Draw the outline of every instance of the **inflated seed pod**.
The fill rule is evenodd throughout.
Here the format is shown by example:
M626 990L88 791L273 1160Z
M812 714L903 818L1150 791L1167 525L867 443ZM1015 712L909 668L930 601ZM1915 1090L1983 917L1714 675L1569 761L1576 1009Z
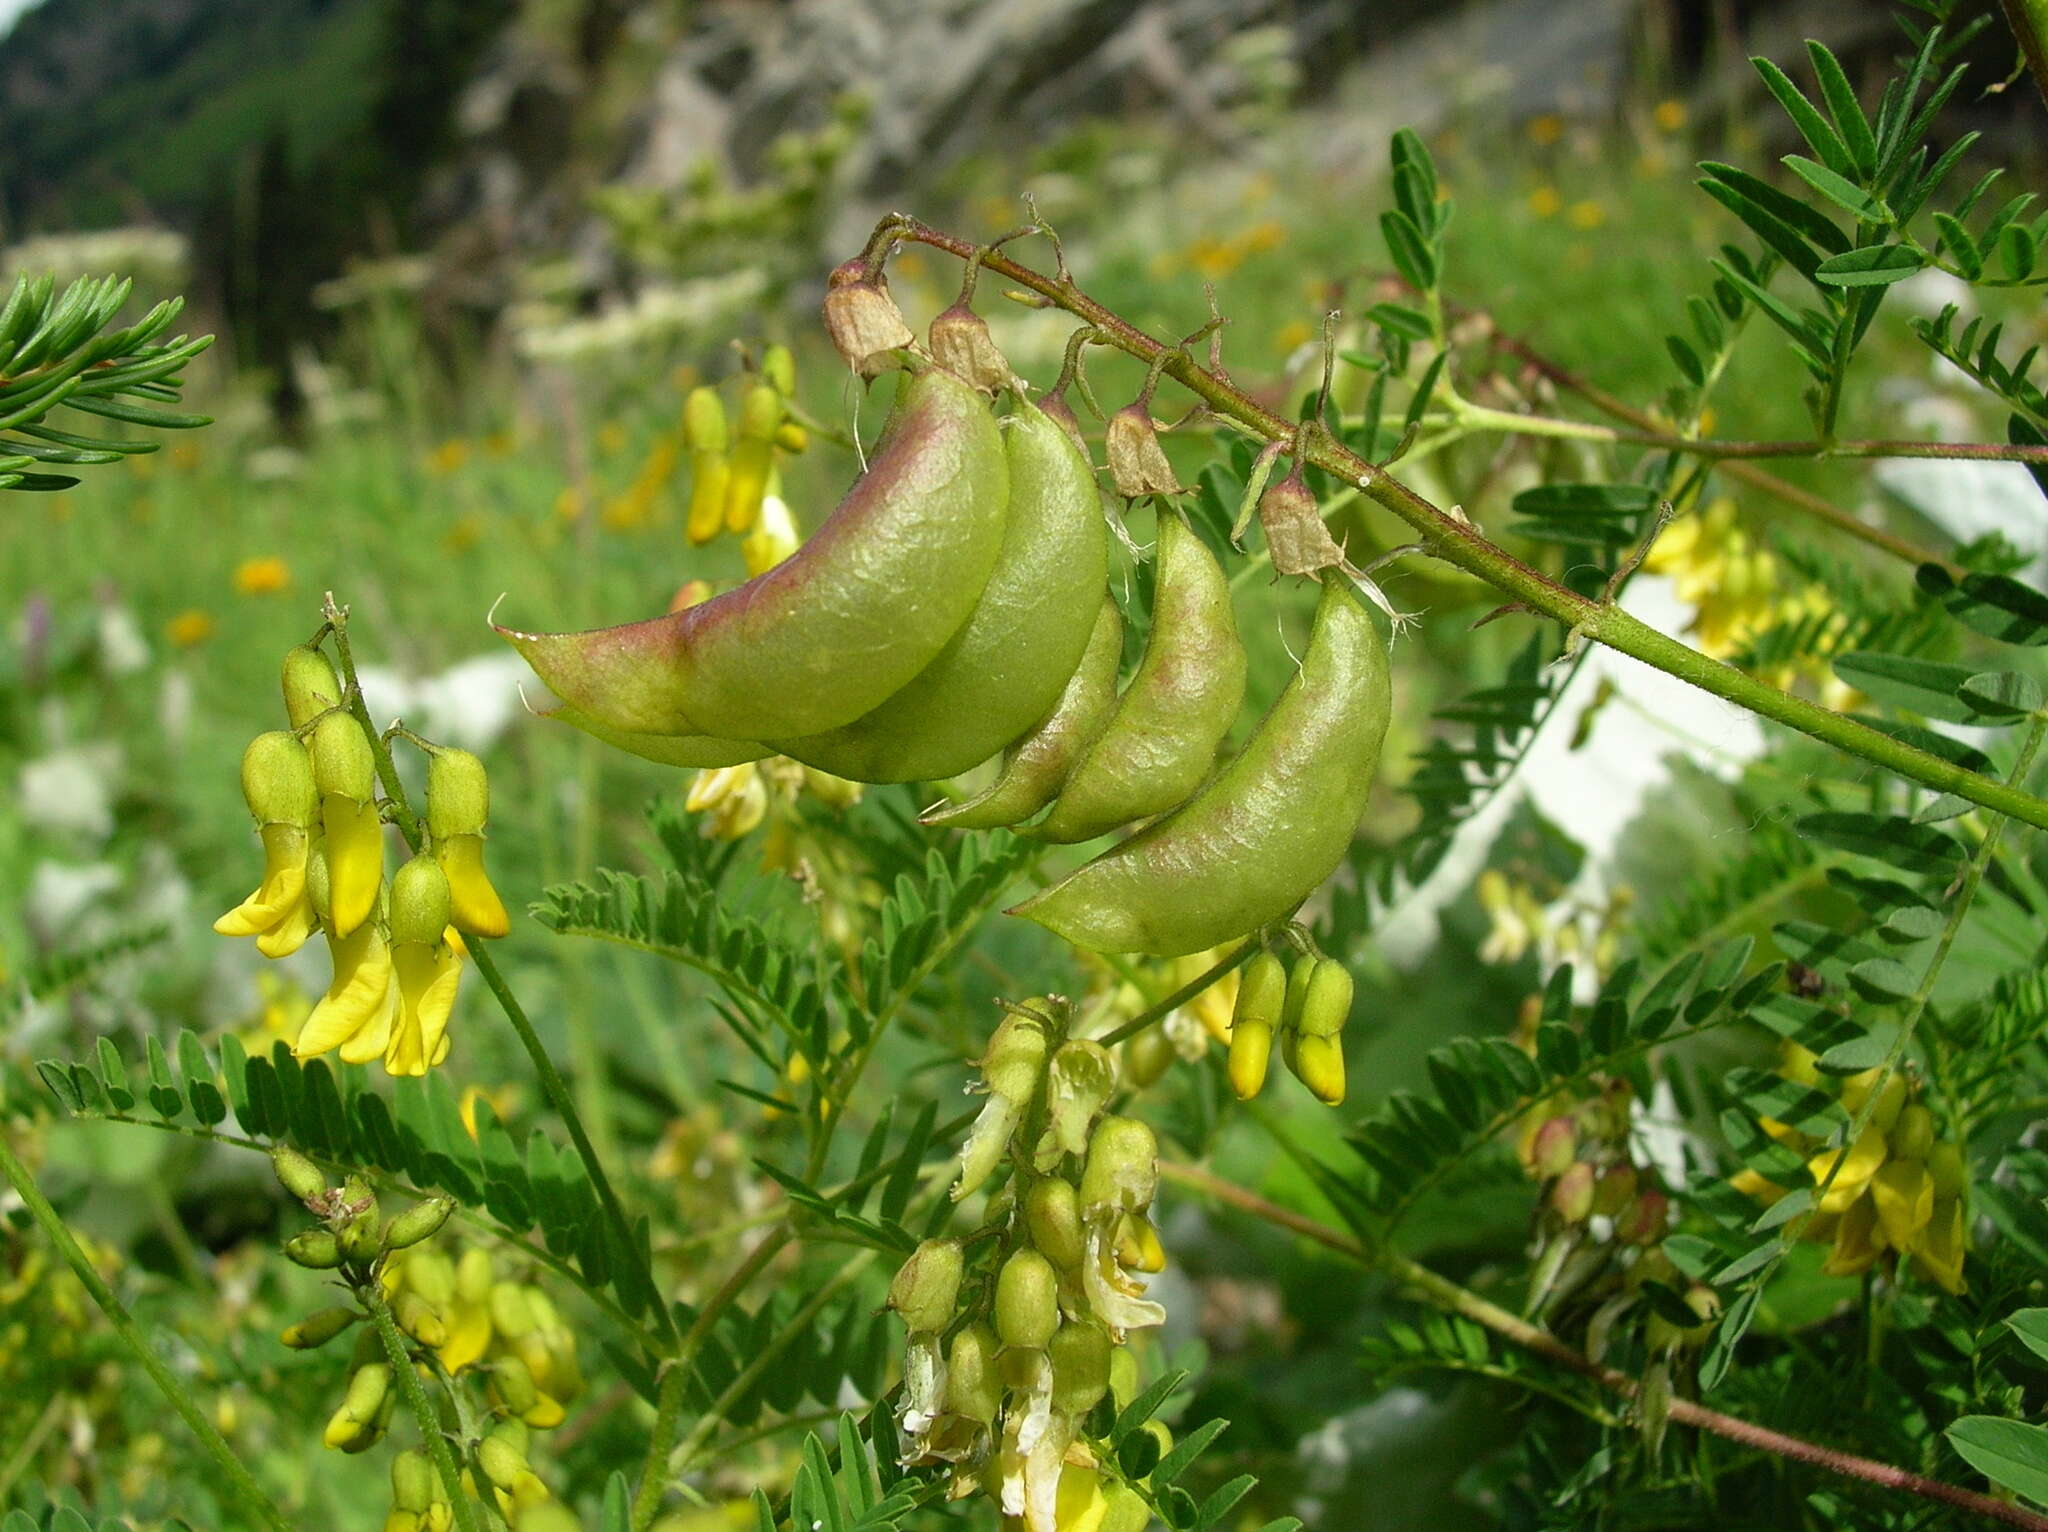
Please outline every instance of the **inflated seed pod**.
M897 1272L889 1290L888 1303L912 1333L941 1331L954 1317L964 1265L962 1245L955 1239L931 1239L920 1244Z
M698 734L655 734L610 728L582 710L561 702L554 707L540 710L538 716L569 725L614 748L660 764L685 769L716 769L760 760L777 752L766 744Z
M281 1185L295 1198L305 1201L322 1196L328 1189L324 1175L310 1159L288 1146L280 1146L272 1151L271 1157L274 1170Z
M1005 1261L998 1275L994 1307L995 1329L1004 1346L1030 1350L1044 1349L1060 1322L1057 1275L1046 1257L1031 1247L1014 1251Z
M1026 1229L1033 1245L1061 1271L1071 1273L1078 1270L1084 1255L1084 1238L1076 1189L1070 1182L1048 1175L1036 1181L1024 1198L1024 1213Z
M339 705L342 689L335 667L322 650L301 644L288 651L282 664L281 685L287 715L294 730L303 728L321 713Z
M1107 1331L1093 1321L1081 1320L1062 1324L1047 1344L1053 1375L1053 1407L1074 1416L1085 1414L1109 1389L1113 1346Z
M1159 520L1152 627L1143 658L1106 724L1061 788L1048 816L1031 833L1062 844L1090 839L1116 827L1184 804L1211 772L1217 750L1243 699L1247 663L1231 607L1228 580L1205 544L1177 512L1163 511Z
M1008 473L1002 441L986 398L942 369L932 368L913 381L898 428L832 515L792 557L733 590L681 611L618 627L555 635L498 629L577 716L628 734L718 736L729 739L793 738L841 727L873 709L925 670L969 619L1000 551L1006 519Z
M846 779L868 782L932 781L959 774L1018 741L1048 716L1083 659L1107 574L1107 539L1092 476L1058 427L1027 401L1003 425L1009 492L1002 547L971 617L928 667L900 691L857 721L824 734L773 741L777 751Z
M1114 600L1102 598L1080 660L1045 719L1005 753L995 778L985 789L961 802L939 806L920 816L926 825L976 829L1018 825L1050 803L1085 750L1097 738L1116 706L1116 683L1123 642L1123 622Z
M1094 859L1054 886L1015 908L1068 940L1094 950L1179 956L1215 947L1280 920L1298 906L1342 861L1365 809L1391 706L1386 648L1372 620L1340 584L1326 583L1301 669L1272 707L1242 752L1186 805Z
M953 1338L947 1354L945 1409L985 1427L993 1424L1002 1404L1002 1386L996 1358L1000 1346L996 1336L986 1325L976 1322L963 1327Z

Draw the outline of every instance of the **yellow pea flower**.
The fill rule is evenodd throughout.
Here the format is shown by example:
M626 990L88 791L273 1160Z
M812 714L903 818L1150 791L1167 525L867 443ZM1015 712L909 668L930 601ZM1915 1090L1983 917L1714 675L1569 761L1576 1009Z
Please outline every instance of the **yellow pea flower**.
M1902 1251L1911 1249L1932 1221L1935 1201L1933 1182L1923 1162L1894 1159L1879 1170L1870 1183L1871 1198L1887 1244Z
M754 762L699 771L685 800L686 811L708 813L708 831L716 839L735 840L757 828L767 813L767 789Z
M1097 1470L1067 1465L1061 1474L1055 1507L1056 1532L1099 1532L1109 1508Z
M1960 1295L1968 1290L1962 1269L1967 1245L1964 1215L1960 1198L1941 1195L1935 1199L1929 1221L1910 1250L1914 1268L1952 1295Z
M1859 1198L1841 1214L1831 1249L1822 1266L1823 1274L1835 1276L1850 1276L1859 1274L1870 1266L1886 1246L1872 1199Z
M349 936L371 915L383 877L383 831L375 795L375 761L369 741L360 724L348 713L337 711L323 715L314 726L310 750L325 837L330 884L330 922L337 935Z
M1845 1214L1857 1203L1888 1155L1884 1134L1873 1126L1868 1126L1849 1150L1827 1150L1813 1157L1807 1165L1817 1187L1825 1181L1839 1157L1843 1162L1831 1185L1818 1204L1820 1212Z
M365 1063L382 1055L388 1045L394 1013L393 964L390 950L377 926L367 922L345 937L327 933L334 973L328 991L303 1024L293 1050L295 1057L308 1058L339 1048L344 1062Z
M241 769L242 788L264 848L265 868L261 883L241 904L215 920L214 931L227 936L254 936L263 955L277 959L296 951L311 932L315 920L307 885L315 796L315 773L306 748L288 731L274 731L257 736L245 752Z
M452 903L449 879L431 854L421 853L402 866L392 882L390 927L393 965L397 989L397 1011L384 1057L387 1072L393 1075L420 1075L446 1055L446 1028L459 988L461 957L448 940Z

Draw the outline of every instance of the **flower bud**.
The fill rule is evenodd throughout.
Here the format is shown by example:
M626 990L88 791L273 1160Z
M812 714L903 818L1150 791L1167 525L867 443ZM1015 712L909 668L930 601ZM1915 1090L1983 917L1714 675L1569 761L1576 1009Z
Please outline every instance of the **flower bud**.
M1154 1024L1125 1041L1123 1059L1130 1088L1142 1090L1157 1082L1169 1069L1177 1055L1174 1044L1161 1025Z
M781 451L793 454L801 453L807 449L809 437L806 427L792 420L785 420L776 430L773 440L775 447Z
M304 745L289 731L272 731L257 735L246 748L241 765L241 786L246 803L258 825L283 824L310 829L318 803L314 789L314 765Z
M1329 1106L1341 1105L1346 1095L1344 1055L1339 1040L1331 1036L1299 1035L1296 1041L1293 1065L1296 1075L1318 1100Z
M693 453L701 452L722 453L728 448L728 428L725 408L719 393L712 387L700 386L693 389L686 398L683 415L682 432L684 447Z
M1043 1074L1048 1041L1044 1024L1036 1015L1023 1010L1007 1012L996 1030L979 1065L986 1088L992 1094L1019 1105L1027 1104L1035 1097Z
M1617 1217L1634 1198L1640 1178L1632 1165L1618 1164L1609 1167L1598 1176L1595 1188L1593 1208L1594 1213L1610 1217Z
M328 1189L323 1175L310 1159L288 1146L280 1146L272 1151L271 1157L274 1170L282 1186L294 1197L302 1201L310 1201L323 1195Z
M455 1289L459 1298L469 1304L482 1305L487 1303L494 1279L493 1266L489 1253L480 1246L474 1246L464 1252L456 1268Z
M372 1443L362 1439L381 1413L389 1392L391 1369L386 1363L371 1362L358 1366L350 1378L342 1405L329 1420L323 1438L326 1445L347 1450L358 1450Z
M1353 998L1353 980L1348 970L1334 959L1323 958L1316 961L1310 972L1297 1025L1302 1037L1333 1038L1339 1035L1349 1017Z
M446 1343L448 1336L447 1327L439 1312L416 1292L402 1291L391 1302L393 1317L402 1330L426 1346L437 1349Z
M1061 1324L1046 1346L1053 1370L1053 1407L1074 1416L1086 1414L1109 1389L1113 1346L1109 1335L1100 1325L1084 1320Z
M550 1498L529 1504L519 1511L513 1525L513 1532L582 1532L582 1524L573 1513L559 1502Z
M1935 1140L1935 1127L1932 1114L1925 1106L1915 1103L1904 1108L1888 1136L1888 1146L1893 1157L1909 1160L1925 1160L1933 1148Z
M1078 1196L1086 1215L1103 1209L1142 1210L1150 1205L1157 1185L1157 1143L1151 1128L1133 1118L1110 1116L1101 1120L1092 1137Z
M953 1338L947 1356L945 1409L985 1427L992 1425L1001 1407L1002 1387L995 1359L1000 1344L986 1325L976 1322L963 1327Z
M889 1289L888 1306L898 1313L912 1333L942 1331L955 1313L964 1264L963 1248L956 1239L930 1239L919 1245L898 1271Z
M280 1337L281 1343L293 1349L314 1349L324 1345L349 1328L360 1317L355 1309L337 1306L323 1309L285 1328Z
M864 377L874 377L886 362L887 354L912 344L915 337L887 292L886 280L879 265L871 267L865 259L855 258L840 265L829 275L823 309L824 327L843 360Z
M1034 1248L1019 1248L1007 1258L998 1276L994 1309L996 1332L1006 1347L1033 1350L1045 1348L1059 1323L1057 1277L1050 1262Z
M515 1282L501 1281L493 1285L489 1301L489 1309L494 1327L508 1339L516 1341L534 1332L538 1325L525 1287Z
M530 1369L519 1357L506 1354L492 1363L492 1386L499 1400L515 1415L523 1416L539 1404L540 1394Z
M455 1199L445 1195L436 1195L423 1200L391 1220L385 1231L385 1248L389 1250L405 1249L433 1236L444 1226L456 1206Z
M477 1459L487 1478L498 1488L509 1490L517 1483L521 1472L530 1472L525 1454L509 1440L494 1431L485 1437L478 1446Z
M1159 441L1156 428L1145 402L1134 402L1111 415L1105 429L1105 450L1112 481L1118 492L1128 498L1178 494L1183 490Z
M1273 1025L1261 1021L1240 1019L1233 1026L1228 1055L1228 1075L1233 1092L1240 1101L1251 1101L1260 1093L1267 1073L1273 1039Z
M432 752L428 762L426 820L433 840L482 833L490 815L487 772L481 760L471 752L451 747L441 747Z
M1027 1231L1033 1245L1049 1259L1058 1270L1070 1273L1078 1271L1084 1255L1084 1240L1077 1193L1072 1184L1056 1177L1044 1177L1034 1183L1025 1197L1024 1214Z
M1592 1213L1595 1191L1595 1173L1592 1164L1576 1160L1558 1177L1550 1192L1550 1206L1560 1220L1569 1226L1583 1223Z
M1139 1213L1127 1213L1119 1225L1116 1252L1119 1264L1129 1270L1150 1274L1164 1270L1167 1263L1166 1253L1155 1229L1148 1218Z
M322 650L301 644L288 651L282 664L281 685L285 707L292 729L301 729L322 713L339 705L343 690L334 666Z
M1269 951L1261 950L1248 961L1242 970L1233 1009L1232 1029L1244 1024L1264 1026L1269 1032L1280 1024L1284 1014L1287 979L1285 968L1278 957Z
M1007 385L1013 373L982 318L963 300L947 308L931 320L928 343L933 358L973 387L991 394Z
M365 1211L351 1218L336 1234L341 1257L346 1261L360 1264L375 1259L382 1247L382 1229L381 1222L374 1204Z
M796 391L795 376L795 360L792 350L786 345L778 343L766 347L761 360L761 375L785 397L793 397Z
M1569 1114L1560 1114L1546 1119L1538 1129L1530 1149L1527 1167L1532 1175L1545 1181L1560 1176L1576 1157L1577 1145L1575 1128Z
M1652 1245L1661 1240L1667 1228L1669 1211L1668 1199L1662 1191L1653 1186L1643 1188L1616 1219L1615 1236L1624 1243L1636 1245Z
M393 1502L397 1509L414 1512L426 1512L434 1499L434 1471L426 1454L418 1449L404 1449L394 1455L390 1470Z
M421 1532L423 1524L420 1514L410 1511L394 1508L386 1513L381 1532Z
M1895 1069L1878 1085L1883 1072L1881 1066L1848 1077L1842 1081L1841 1100L1843 1106L1852 1116L1861 1111L1874 1092L1878 1093L1868 1125L1881 1134L1888 1133L1896 1123L1905 1105L1909 1085L1902 1070Z
M350 713L330 711L315 724L311 738L310 755L314 781L321 796L338 795L358 804L373 800L376 789L376 769L373 749L361 725Z
M407 1252L401 1264L393 1268L400 1272L405 1286L420 1293L427 1301L444 1310L452 1304L457 1296L454 1265L440 1250L414 1247Z
M342 1261L342 1254L336 1234L324 1229L306 1230L287 1240L282 1248L286 1257L295 1263L310 1269L323 1270L338 1267Z
M1115 1085L1115 1066L1104 1046L1088 1039L1065 1042L1054 1054L1047 1075L1048 1100L1051 1130L1062 1151L1078 1155L1086 1152L1090 1125L1108 1099Z
M1289 970L1283 1002L1281 1025L1279 1029L1284 1061L1290 1070L1296 1070L1296 1048L1300 1033L1300 1022L1310 981L1313 976L1316 960L1313 956L1304 955L1295 959Z
M453 914L449 879L432 856L422 853L409 859L392 878L390 906L390 940L394 947L412 943L438 946Z
M1344 552L1333 539L1302 474L1302 464L1298 459L1290 474L1267 489L1258 502L1258 513L1276 575L1315 575L1324 569L1344 564Z
M1967 1192L1969 1185L1968 1165L1962 1148L1953 1141L1943 1140L1934 1144L1926 1158L1931 1179L1938 1197L1960 1198Z

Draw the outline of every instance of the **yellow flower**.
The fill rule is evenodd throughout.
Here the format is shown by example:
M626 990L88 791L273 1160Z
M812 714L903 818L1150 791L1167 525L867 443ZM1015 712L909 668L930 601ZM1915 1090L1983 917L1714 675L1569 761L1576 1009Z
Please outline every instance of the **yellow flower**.
M1546 219L1553 217L1563 208L1562 198L1554 186L1545 183L1532 191L1526 200L1526 206L1533 216Z
M573 486L566 486L558 492L553 505L555 515L562 520L572 522L579 520L584 513L584 501L580 490Z
M406 942L395 945L392 960L397 981L397 1013L385 1057L386 1071L393 1076L419 1076L445 1059L449 1045L446 1029L459 988L461 959L446 940L437 944Z
M244 560L235 570L233 580L236 590L245 595L273 594L286 589L290 583L290 571L281 557L271 555Z
M1555 114L1543 114L1529 120L1525 128L1525 135L1531 144L1541 147L1548 147L1560 141L1564 132L1563 118Z
M699 771L686 798L686 811L708 813L708 832L714 839L737 840L759 826L766 814L767 788L754 762Z
M1234 969L1204 990L1182 1008L1216 1042L1226 1045L1230 1042L1233 1016L1239 988L1241 970ZM1176 990L1197 979L1229 953L1229 946L1225 946L1175 959L1170 968L1167 981L1171 990Z
M311 835L304 827L286 822L264 824L259 831L265 854L265 871L259 887L233 909L219 917L212 928L219 934L233 937L254 936L264 957L279 958L295 952L311 933L316 919L306 887L307 867L311 849Z
M1864 1129L1853 1147L1847 1150L1828 1150L1810 1158L1808 1168L1817 1189L1833 1175L1832 1183L1817 1204L1822 1213L1843 1213L1860 1200L1886 1159L1887 1148L1883 1132L1873 1124Z
M1590 231L1598 228L1604 223L1606 215L1603 205L1596 201L1587 199L1574 202L1567 211L1567 220L1573 228L1583 231Z
M173 645L185 648L193 647L211 637L216 629L216 621L209 613L193 607L179 613L166 625L166 636Z
M451 474L461 469L467 463L470 453L470 445L460 438L451 438L440 443L427 455L426 466L430 472L440 475Z
M389 1043L396 1002L391 953L383 935L374 923L366 922L345 938L327 933L333 969L330 986L301 1029L292 1052L299 1058L313 1057L338 1048L345 1063L365 1063L384 1054Z
M599 450L607 454L614 454L622 450L627 443L627 434L623 426L616 422L606 422L598 431L596 439Z
M1658 103L1652 113L1652 120L1659 130L1668 134L1676 134L1686 125L1687 112L1683 103L1675 99L1667 99Z
M801 542L787 505L772 490L762 501L757 525L741 542L741 551L749 576L757 576L776 566L796 551Z
M501 899L490 882L483 864L483 839L481 834L458 834L435 838L434 852L449 882L455 926L486 938L502 937L509 932L509 917Z

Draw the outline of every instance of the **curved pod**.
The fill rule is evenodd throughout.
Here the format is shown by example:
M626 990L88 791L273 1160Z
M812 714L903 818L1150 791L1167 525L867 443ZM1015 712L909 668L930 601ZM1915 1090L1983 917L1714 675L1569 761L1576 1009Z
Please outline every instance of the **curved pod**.
M972 798L930 810L921 817L926 825L976 829L1018 825L1040 811L1058 792L1080 756L1098 735L1116 706L1116 682L1123 645L1123 623L1115 601L1103 595L1081 659L1049 715L1007 752L995 780Z
M1385 644L1365 611L1338 583L1326 581L1303 664L1241 753L1188 805L1138 833L1015 909L1078 945L1101 951L1179 956L1220 945L1285 917L1338 867L1364 813L1392 702Z
M1159 519L1152 627L1142 660L1102 732L1074 768L1045 821L1032 832L1046 840L1065 843L1090 839L1121 825L1176 808L1191 797L1211 771L1217 749L1238 712L1245 686L1246 658L1234 621L1227 578L1206 545L1178 514L1163 511Z
M877 783L937 780L959 774L1004 749L1045 719L1084 655L1107 574L1107 536L1092 472L1057 424L1028 402L1004 424L1009 497L1002 547L972 616L927 668L879 707L844 728L804 738L774 740L775 750L849 780Z
M769 746L757 742L691 734L650 734L616 729L603 724L581 710L564 703L537 715L566 724L612 747L656 763L681 768L714 769L759 760L773 753Z
M1002 443L987 400L960 380L934 367L911 382L897 429L832 514L794 556L734 590L676 613L612 628L541 635L499 629L563 701L606 728L649 735L711 735L740 740L806 735L851 723L903 687L936 658L973 612L1003 540L1008 477Z

